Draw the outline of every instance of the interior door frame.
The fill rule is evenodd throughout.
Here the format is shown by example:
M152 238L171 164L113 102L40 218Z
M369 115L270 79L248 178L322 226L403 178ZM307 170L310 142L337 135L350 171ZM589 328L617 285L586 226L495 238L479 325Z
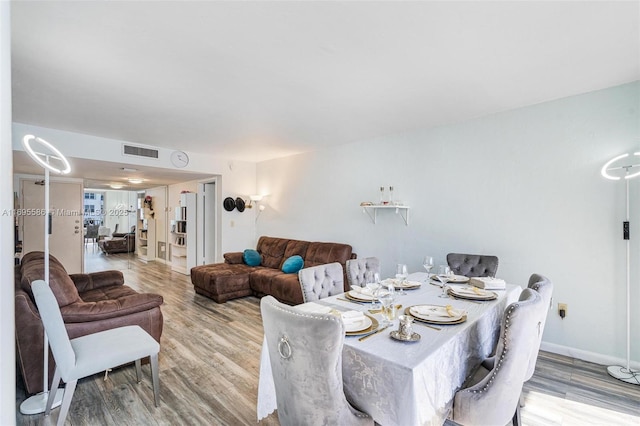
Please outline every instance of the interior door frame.
M219 212L219 202L221 195L221 176L214 176L210 178L198 181L196 205L197 215L196 223L197 229L197 235L203 237L198 239L196 254L196 265L219 262L219 253L221 253L221 216ZM213 226L214 237L213 254L205 253L206 234L211 226ZM214 186L214 191L205 191L212 183ZM210 197L213 196L213 201L209 198L205 200L205 197ZM205 207L211 205L210 211Z

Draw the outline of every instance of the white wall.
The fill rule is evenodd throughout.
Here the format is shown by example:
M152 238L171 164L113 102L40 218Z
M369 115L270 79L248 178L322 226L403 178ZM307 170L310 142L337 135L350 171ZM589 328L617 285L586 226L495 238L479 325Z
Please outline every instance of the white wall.
M4 285L0 286L0 322L2 329L0 337L0 369L0 424L5 425L15 424L15 364L14 337L14 300L13 277L14 231L13 216L0 215L0 278ZM13 209L11 138L11 66L10 43L10 2L0 2L0 91L1 95L0 100L0 209Z
M18 123L13 123L13 150L22 150L21 139L26 134L34 134L51 142L72 161L77 158L98 160L156 167L173 168L170 161L171 149L159 148L159 159L152 159L124 156L121 152L124 141L35 126ZM180 170L221 176L218 181L221 186L222 199L228 196L235 198L239 196L245 198L256 192L255 163L224 159L211 154L187 152L190 158L189 166ZM250 214L238 214L235 210L229 214L221 208L221 249L217 259L222 261L222 253L229 251L236 251L255 246L255 222Z
M624 215L624 186L601 178L599 169L612 156L640 148L640 86L639 82L498 114L462 123L360 142L257 164L257 191L272 194L263 201L268 206L258 221L257 234L350 243L359 256L380 256L384 275L390 275L395 262L405 261L413 272L421 269L421 257L430 253L442 264L448 252L495 254L500 257L499 276L524 286L532 272L548 275L555 283L554 301L568 303L568 316L562 321L554 311L550 316L543 340L559 348L573 348L592 355L625 358L624 244L621 237L621 225ZM358 205L362 201L378 201L380 185L393 185L398 199L411 206L409 227L391 212L380 212L376 226ZM639 273L636 265L634 273L632 337L640 342ZM640 220L632 221L633 261L639 265ZM632 219L640 214L640 179L632 183ZM640 360L640 344L634 344L632 360Z

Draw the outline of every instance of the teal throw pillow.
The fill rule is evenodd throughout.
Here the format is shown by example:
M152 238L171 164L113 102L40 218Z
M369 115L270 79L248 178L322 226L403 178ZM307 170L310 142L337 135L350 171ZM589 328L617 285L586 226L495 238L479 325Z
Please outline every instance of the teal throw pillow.
M286 259L282 266L282 271L285 273L297 273L301 269L302 269L304 265L304 261L301 256L295 255Z
M255 250L251 249L246 249L243 253L243 262L250 266L259 266L261 263L262 258L261 257L260 253Z

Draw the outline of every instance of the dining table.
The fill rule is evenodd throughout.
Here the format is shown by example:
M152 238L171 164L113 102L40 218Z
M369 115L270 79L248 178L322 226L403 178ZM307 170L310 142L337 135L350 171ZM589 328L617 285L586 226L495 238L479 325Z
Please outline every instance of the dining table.
M504 290L492 290L496 299L481 301L448 297L443 299L441 284L430 279L429 274L418 272L407 276L407 282L419 284L417 288L405 290L404 295L396 294L395 305L402 305L398 314L403 314L408 307L420 305L442 306L465 312L466 320L449 325L425 323L414 319L412 327L419 337L410 342L392 339L391 332L398 330L399 318L394 319L390 327L363 340L358 335L345 337L342 354L343 389L347 400L355 407L371 416L378 424L386 426L403 425L443 425L452 406L454 395L485 358L491 355L495 348L499 336L502 317L507 305L518 300L523 287L507 283ZM257 409L258 421L277 409L276 393L265 339L261 354ZM381 314L371 314L371 302L355 302L345 293L317 300L311 303L332 308L334 312L360 311L382 323ZM469 284L450 284L451 288L464 286ZM302 309L308 304L297 305Z

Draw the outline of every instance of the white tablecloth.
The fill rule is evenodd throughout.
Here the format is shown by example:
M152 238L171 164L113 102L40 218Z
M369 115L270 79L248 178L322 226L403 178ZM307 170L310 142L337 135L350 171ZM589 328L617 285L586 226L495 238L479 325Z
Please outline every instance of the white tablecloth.
M398 297L396 303L403 303L403 308L418 304L450 305L468 312L467 321L459 325L441 326L440 332L415 323L413 329L421 335L421 341L414 343L404 343L389 338L389 331L397 328L397 319L392 327L364 341L359 341L357 337L346 337L343 350L343 375L344 391L347 398L355 407L371 415L376 422L382 425L442 425L456 392L476 366L493 351L498 337L501 318L506 305L518 299L522 287L510 285L503 291L496 291L499 297L494 301L478 303L460 300L438 298L441 291L439 287L424 283L420 289L407 291L407 295ZM263 343L259 381L257 414L259 420L267 416L277 408L275 392L268 353ZM337 300L338 295L315 302L343 310L367 310L369 306ZM426 274L417 275L412 278L425 278Z

